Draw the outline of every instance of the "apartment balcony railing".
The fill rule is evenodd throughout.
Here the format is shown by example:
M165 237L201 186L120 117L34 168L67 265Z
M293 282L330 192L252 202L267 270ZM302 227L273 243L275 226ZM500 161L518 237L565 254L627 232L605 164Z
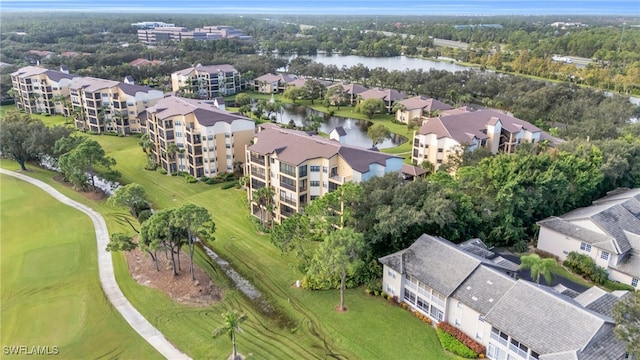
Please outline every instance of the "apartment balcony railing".
M264 180L266 178L265 173L255 172L252 170L251 175L252 176L259 178Z
M352 180L352 176L346 176L346 177L335 174L330 176L330 180L343 184L344 183Z
M295 184L292 184L280 181L280 187L284 188L288 190L296 192L297 191L296 186Z
M265 165L265 161L264 158L259 157L255 156L250 156L251 162L259 164L264 166Z
M292 198L281 197L280 200L282 202L286 203L290 205L297 206L297 202Z

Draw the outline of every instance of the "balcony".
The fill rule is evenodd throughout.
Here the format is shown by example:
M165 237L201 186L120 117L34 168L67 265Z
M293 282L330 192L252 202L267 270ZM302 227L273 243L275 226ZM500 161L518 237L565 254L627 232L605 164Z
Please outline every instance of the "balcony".
M288 204L293 206L297 206L297 203L295 199L293 198L282 197L281 196L280 201Z
M251 171L251 176L259 178L264 180L266 177L264 172L258 172L253 169Z
M284 188L291 191L295 192L297 191L295 183L292 184L281 181L280 182L280 187Z
M352 176L346 176L346 177L338 175L339 174L333 174L330 176L330 180L331 180L338 183L343 184L352 180Z
M250 159L252 163L256 163L264 166L265 165L265 161L264 157L261 157L252 155L250 158Z

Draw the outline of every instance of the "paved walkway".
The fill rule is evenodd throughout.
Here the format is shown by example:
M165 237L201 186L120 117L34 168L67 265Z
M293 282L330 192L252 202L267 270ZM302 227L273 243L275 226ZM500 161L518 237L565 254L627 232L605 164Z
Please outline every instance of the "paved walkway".
M126 298L120 289L116 281L111 254L105 250L109 240L109 235L104 218L96 211L65 196L49 185L41 181L22 174L6 170L0 169L1 174L9 175L30 183L42 189L59 201L88 215L93 222L96 234L98 255L99 275L103 290L109 300L117 310L131 326L140 335L161 354L169 360L191 359L178 349L165 338L162 333L144 318L132 305Z

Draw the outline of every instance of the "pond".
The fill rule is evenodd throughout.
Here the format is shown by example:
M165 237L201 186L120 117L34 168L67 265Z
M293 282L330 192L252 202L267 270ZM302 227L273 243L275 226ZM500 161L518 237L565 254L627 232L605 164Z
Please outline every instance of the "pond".
M288 124L292 119L296 124L296 126L309 126L310 122L305 119L312 115L318 115L322 117L323 121L320 127L320 131L328 134L332 130L338 126L342 126L347 134L344 143L351 145L364 147L368 148L372 146L372 141L367 134L368 129L372 122L365 120L350 118L345 118L337 116L332 116L303 106L286 103L281 113L276 114L276 122L282 124ZM407 138L404 136L392 133L392 137L376 145L380 149L394 147L406 142Z

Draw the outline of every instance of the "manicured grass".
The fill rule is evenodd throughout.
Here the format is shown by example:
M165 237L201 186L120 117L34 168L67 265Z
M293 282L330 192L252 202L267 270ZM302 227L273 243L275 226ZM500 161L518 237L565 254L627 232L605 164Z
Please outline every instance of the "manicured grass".
M1 256L1 315L2 321L1 346L58 346L60 358L108 358L153 359L162 357L133 330L106 299L99 284L95 236L91 221L87 216L59 202L34 186L3 174L0 183Z
M180 177L173 177L143 170L144 156L135 138L121 138L106 136L93 136L117 160L123 183L136 182L144 186L155 209L178 206L186 202L193 202L209 209L217 225L216 240L208 244L263 292L278 311L277 315L266 316L230 285L225 276L200 253L198 261L211 276L214 282L223 288L225 295L221 303L205 308L191 308L176 304L159 291L140 286L130 277L122 254L114 254L117 279L123 291L133 304L178 347L194 358L226 358L230 351L230 343L222 339L213 341L210 336L212 329L222 324L220 313L233 308L249 313L249 319L244 325L245 332L237 338L239 352L266 359L305 358L326 358L327 354L335 354L340 358L359 358L363 359L396 358L400 348L404 358L446 359L452 357L441 350L434 330L399 308L390 306L383 299L368 297L361 289L347 290L348 313L338 314L333 310L340 300L337 290L317 292L293 288L292 284L303 276L292 266L295 260L282 255L269 241L267 236L259 234L249 216L245 191L236 189L221 190L220 185L188 184ZM105 215L111 232L130 230L122 220L124 210L111 208L102 202L91 202L65 188L70 196L93 207ZM59 188L63 186L51 181L51 173L37 168L31 174L46 181ZM18 165L2 160L0 166L15 169Z
M49 116L38 114L31 114L32 118L41 120L45 124L49 126L61 125L70 124L71 120L70 118L66 118L61 115L55 115ZM4 117L8 111L19 111L15 105L4 105L0 107L0 117Z

